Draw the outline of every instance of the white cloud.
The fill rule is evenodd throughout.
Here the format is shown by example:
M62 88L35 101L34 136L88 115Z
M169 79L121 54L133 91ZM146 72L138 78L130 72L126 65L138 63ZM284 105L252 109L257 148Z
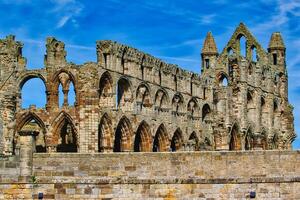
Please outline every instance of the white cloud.
M70 22L74 25L73 26L77 27L79 26L77 21L76 18L77 17L80 15L84 7L79 1L73 0L51 0L51 1L54 5L54 7L50 12L55 14L59 19L56 25L56 28L61 28L67 24L69 22Z
M214 19L216 16L216 14L212 14L208 15L205 15L201 17L201 20L202 24L208 24L212 23Z
M70 18L72 16L64 16L58 21L60 22L58 22L56 27L59 28L63 27L67 22Z

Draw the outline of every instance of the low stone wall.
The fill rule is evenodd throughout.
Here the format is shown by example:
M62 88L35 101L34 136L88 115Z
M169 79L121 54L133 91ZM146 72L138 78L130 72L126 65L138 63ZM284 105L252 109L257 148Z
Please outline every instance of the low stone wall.
M39 193L43 195L44 199L211 199L250 199L250 192L255 192L255 199L300 199L300 151L255 151L251 152L187 152L165 153L126 153L92 154L65 153L61 154L33 154L33 175L31 183L0 184L0 194L2 190L4 199L22 198L21 192L24 198L37 198ZM15 193L11 192L15 189Z

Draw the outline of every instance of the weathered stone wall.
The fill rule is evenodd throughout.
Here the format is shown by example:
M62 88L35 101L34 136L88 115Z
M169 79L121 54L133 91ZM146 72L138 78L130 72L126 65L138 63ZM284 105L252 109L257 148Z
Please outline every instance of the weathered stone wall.
M256 199L300 199L300 151L251 151L249 152L208 152L144 153L119 153L97 154L73 154L69 153L59 154L33 154L33 171L34 183L6 184L0 184L0 190L3 194L3 199L16 198L25 194L37 197L38 193L43 193L45 199L165 199L250 199L250 192L256 192Z
M22 44L12 36L0 40L0 126L0 151L7 155L15 154L20 147L19 134L27 123L34 121L39 127L39 133L36 137L36 152L78 152L82 153L136 151L148 152L155 151L235 150L280 149L291 149L291 144L295 138L292 108L288 101L287 88L287 73L284 44L280 33L272 33L268 50L264 50L242 22L237 28L223 51L219 53L211 32L205 40L201 54L202 61L201 74L186 71L178 66L166 63L134 48L111 41L97 41L97 62L89 62L79 65L67 62L64 43L51 37L46 40L45 68L34 70L27 69L26 60L22 55ZM44 108L31 107L27 109L22 109L22 86L32 78L39 78L44 82L46 90L46 104ZM75 105L68 105L68 95L73 83L75 92ZM246 55L241 54L241 37L246 38ZM63 104L59 106L59 90L61 86L63 95Z
M3 183L17 182L20 174L20 170L19 157L13 156L6 156L0 155L0 182Z

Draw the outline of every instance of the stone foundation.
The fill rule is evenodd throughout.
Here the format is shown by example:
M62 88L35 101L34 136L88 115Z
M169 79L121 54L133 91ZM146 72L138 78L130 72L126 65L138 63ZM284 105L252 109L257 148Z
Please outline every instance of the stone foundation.
M250 194L255 195L255 199L300 199L300 151L252 151L248 152L194 152L158 153L118 153L96 154L76 154L69 153L33 154L33 176L26 182L19 182L13 179L9 182L1 181L0 188L0 199L25 199L38 198L38 193L43 194L44 199L212 199L250 199Z

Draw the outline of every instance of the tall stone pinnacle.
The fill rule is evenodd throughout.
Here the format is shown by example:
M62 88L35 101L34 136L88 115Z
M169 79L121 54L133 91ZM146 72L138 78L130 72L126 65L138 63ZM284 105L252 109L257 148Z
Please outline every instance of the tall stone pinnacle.
M280 32L274 32L272 35L270 40L268 49L285 49L285 46L281 35Z
M208 32L205 40L204 43L202 50L202 52L200 53L205 54L218 54L218 52L215 41L211 32Z

